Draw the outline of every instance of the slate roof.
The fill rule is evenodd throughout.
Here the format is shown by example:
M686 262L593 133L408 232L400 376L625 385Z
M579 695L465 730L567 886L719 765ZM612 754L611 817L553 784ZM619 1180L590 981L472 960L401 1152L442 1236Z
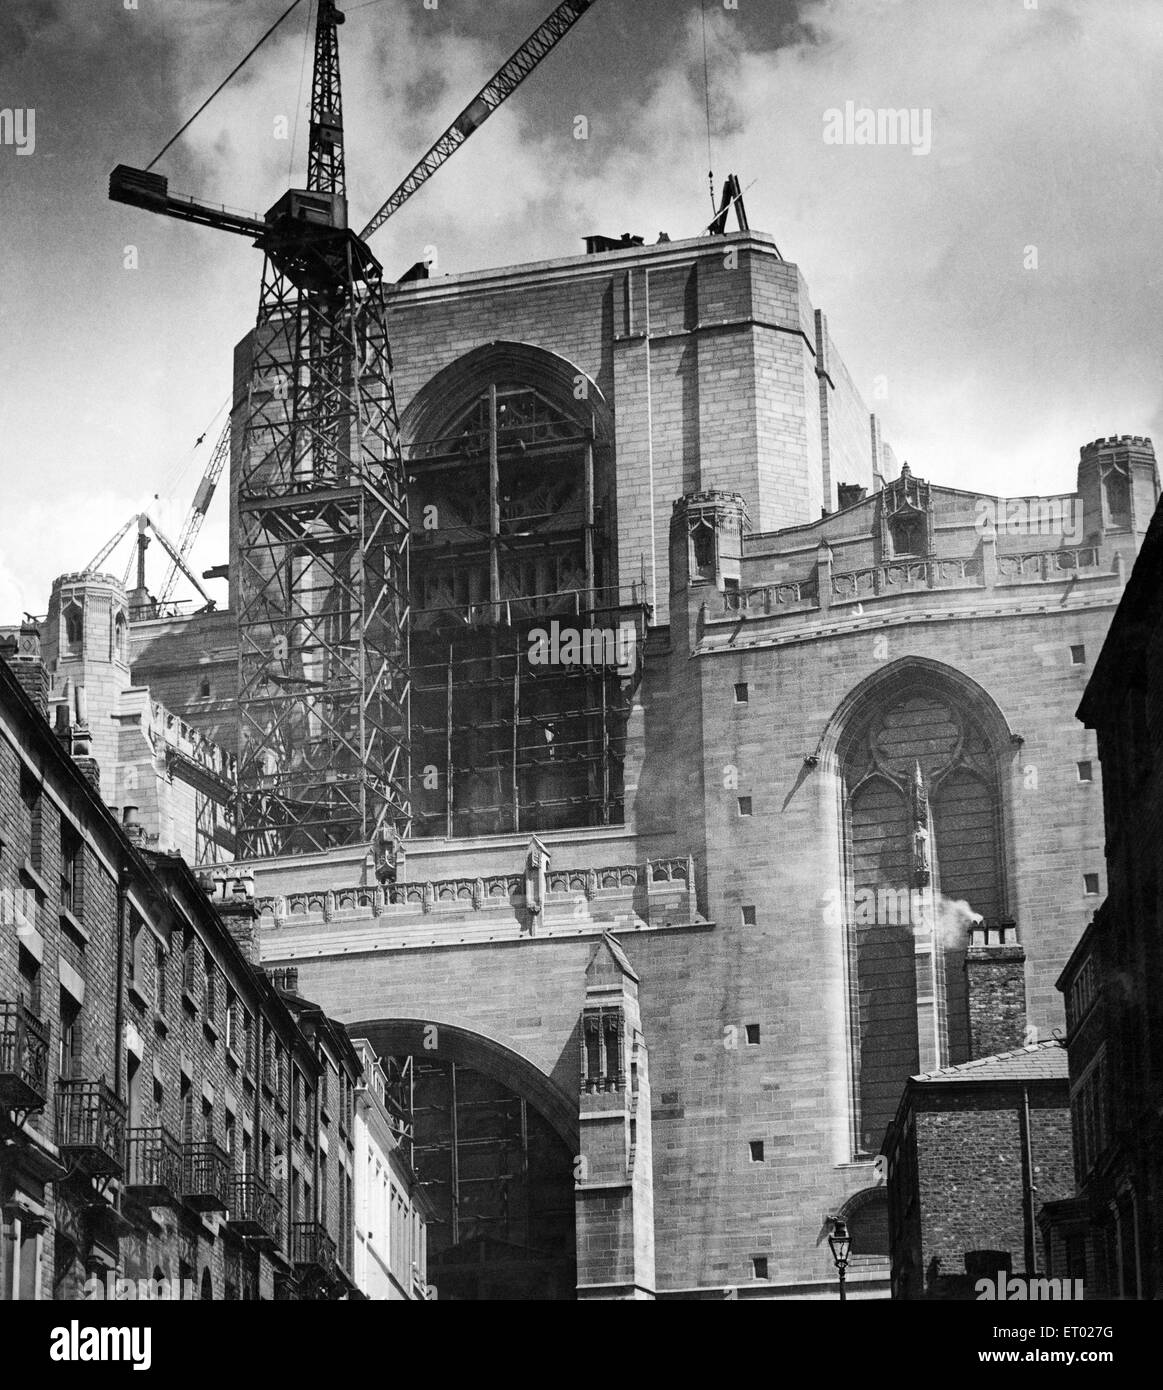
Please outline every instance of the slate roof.
M1016 1082L1042 1080L1065 1080L1069 1077L1067 1050L1058 1039L1050 1039L1021 1048L911 1077L911 1081L917 1083L947 1083L961 1080L977 1082Z

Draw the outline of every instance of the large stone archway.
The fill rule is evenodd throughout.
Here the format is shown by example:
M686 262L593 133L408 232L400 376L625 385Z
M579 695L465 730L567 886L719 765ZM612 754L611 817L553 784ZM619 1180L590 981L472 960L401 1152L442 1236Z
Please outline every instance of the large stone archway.
M470 1066L524 1097L537 1108L572 1153L578 1151L578 1121L576 1096L567 1093L531 1061L497 1040L457 1025L426 1019L395 1018L345 1023L349 1036L367 1038L380 1056L388 1055L428 1057Z
M573 1299L577 1282L574 1182L578 1135L577 1103L568 1103L559 1086L525 1058L498 1041L455 1025L416 1019L378 1019L349 1024L351 1036L366 1038L379 1056L409 1057L413 1121L412 1162L428 1208L429 1278L443 1301Z

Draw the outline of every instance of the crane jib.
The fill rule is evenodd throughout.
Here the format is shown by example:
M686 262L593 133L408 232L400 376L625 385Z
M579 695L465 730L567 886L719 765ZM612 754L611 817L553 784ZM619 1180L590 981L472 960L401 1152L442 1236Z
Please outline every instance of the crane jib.
M361 238L366 239L384 223L518 87L597 0L564 0L504 64L426 153L361 231Z

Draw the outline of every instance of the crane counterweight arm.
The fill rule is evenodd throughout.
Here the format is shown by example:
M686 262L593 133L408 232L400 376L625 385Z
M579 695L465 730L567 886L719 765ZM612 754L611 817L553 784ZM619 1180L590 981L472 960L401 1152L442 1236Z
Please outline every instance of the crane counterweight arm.
M592 6L597 0L564 0L539 28L530 36L460 114L447 131L440 137L371 219L360 235L364 241L389 219L517 88Z
M169 194L167 177L119 164L111 174L109 184L109 199L160 214L253 238L261 237L268 229L266 223L257 217L225 208L199 202L191 198Z

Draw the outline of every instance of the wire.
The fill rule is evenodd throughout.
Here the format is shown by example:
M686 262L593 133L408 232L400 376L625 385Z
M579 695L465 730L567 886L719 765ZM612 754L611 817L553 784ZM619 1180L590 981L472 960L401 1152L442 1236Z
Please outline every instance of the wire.
M302 96L305 73L305 67L310 44L311 30L311 18L312 4L309 2L307 22L305 28L303 53L293 129L288 174L288 182L293 181L298 129L302 110Z
M715 201L709 86L709 69L707 35L706 0L700 0L702 32L705 106L708 162L708 177L712 210L717 211Z
M156 496L169 498L176 496L190 469L199 457L199 450L196 444L190 451L174 460L170 465L159 484ZM232 393L225 400L202 432L202 438L208 443L212 453L217 436L216 427L232 401Z
M302 0L293 0L288 8L262 36L252 48L176 133L163 147L146 168L146 172L152 169L167 151L180 137L223 89L227 84L245 65L258 49L283 22Z

